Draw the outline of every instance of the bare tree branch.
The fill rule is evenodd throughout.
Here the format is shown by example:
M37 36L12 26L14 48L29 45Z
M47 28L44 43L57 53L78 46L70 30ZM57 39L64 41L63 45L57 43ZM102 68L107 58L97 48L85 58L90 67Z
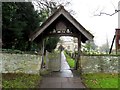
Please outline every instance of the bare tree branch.
M68 5L71 5L70 1L65 0L67 1L63 0L33 0L34 5L36 6L39 12L41 11L48 11L49 13L49 15L47 16L49 16L57 10L61 5L65 7L68 7ZM67 10L73 15L76 13L74 11L70 9L71 10ZM46 9L47 9L48 10L46 10ZM52 10L52 11L51 12L51 10Z
M120 10L115 10L115 12L111 14L103 12L98 13L100 14L96 14L93 16L100 16L105 15L112 16L119 12L120 12Z
M112 3L113 6L115 10L114 12L110 14L111 13L101 12L104 10L101 10L99 14L94 14L95 17L96 16L100 16L105 15L112 16L119 12L120 12L120 10L115 9L115 5ZM95 10L95 12L94 13L98 10L99 9ZM120 3L118 6L119 8Z

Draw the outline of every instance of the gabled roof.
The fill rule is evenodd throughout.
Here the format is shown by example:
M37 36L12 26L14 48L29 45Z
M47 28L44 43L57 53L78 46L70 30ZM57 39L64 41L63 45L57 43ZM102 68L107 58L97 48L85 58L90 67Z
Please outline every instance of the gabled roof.
M43 32L46 30L44 29L46 29L61 15L62 15L71 23L72 23L73 26L77 28L77 29L86 39L84 42L87 40L93 40L93 38L94 36L81 25L76 19L71 16L69 12L65 10L63 6L60 6L59 10L58 8L57 11L53 14L41 25L39 29L32 33L29 39L29 41L32 41L36 38Z

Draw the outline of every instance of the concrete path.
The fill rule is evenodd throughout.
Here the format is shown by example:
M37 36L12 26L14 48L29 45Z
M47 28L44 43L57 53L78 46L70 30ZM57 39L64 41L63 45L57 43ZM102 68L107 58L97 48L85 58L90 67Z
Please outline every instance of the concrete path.
M63 52L61 52L61 77L73 77L72 71L70 70L70 66L68 64L66 60L66 58Z
M72 71L71 71L69 66L67 62L66 63L66 58L63 52L61 54L61 71L59 72L53 72L48 76L43 78L43 79L40 85L40 88L85 88L85 87L82 83L80 78L76 77L73 76Z

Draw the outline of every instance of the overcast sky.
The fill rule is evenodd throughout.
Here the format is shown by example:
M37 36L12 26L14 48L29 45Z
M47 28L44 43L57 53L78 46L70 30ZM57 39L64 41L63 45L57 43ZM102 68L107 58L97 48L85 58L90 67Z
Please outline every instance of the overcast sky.
M67 7L65 8L68 10L72 10L76 13L73 15L79 23L94 35L94 41L96 45L100 46L106 43L106 39L108 39L109 43L110 46L112 42L112 40L113 38L115 33L115 29L119 28L118 27L118 13L112 16L105 15L97 16L93 16L95 15L101 13L99 12L104 12L110 14L114 13L116 8L117 10L118 8L118 3L120 0L64 0L65 1L70 1L71 4ZM58 0L58 1L62 1L62 0Z
M115 33L115 29L118 28L118 14L116 14L112 16L103 15L101 16L94 16L94 14L99 14L102 9L102 12L110 13L110 14L115 12L115 9L118 9L118 4L119 0L71 0L71 5L69 5L69 8L73 10L74 11L75 11L74 17L78 20L80 24L81 24L95 36L94 39L95 43L99 46L100 46L105 43L106 43L106 39L107 37L110 45L111 45L113 37Z

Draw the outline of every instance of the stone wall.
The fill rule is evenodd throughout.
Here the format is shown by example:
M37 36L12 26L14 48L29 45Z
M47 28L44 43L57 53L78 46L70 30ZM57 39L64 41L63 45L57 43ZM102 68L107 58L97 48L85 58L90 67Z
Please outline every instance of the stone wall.
M42 59L43 58L39 55L24 54L16 54L2 53L4 54L0 53L0 56L2 56L2 71L1 69L2 73L13 73L17 72L30 73L34 73L32 74L36 73L39 73L40 68Z
M81 56L81 64L83 73L93 73L100 72L111 73L115 72L113 73L118 73L120 56Z

